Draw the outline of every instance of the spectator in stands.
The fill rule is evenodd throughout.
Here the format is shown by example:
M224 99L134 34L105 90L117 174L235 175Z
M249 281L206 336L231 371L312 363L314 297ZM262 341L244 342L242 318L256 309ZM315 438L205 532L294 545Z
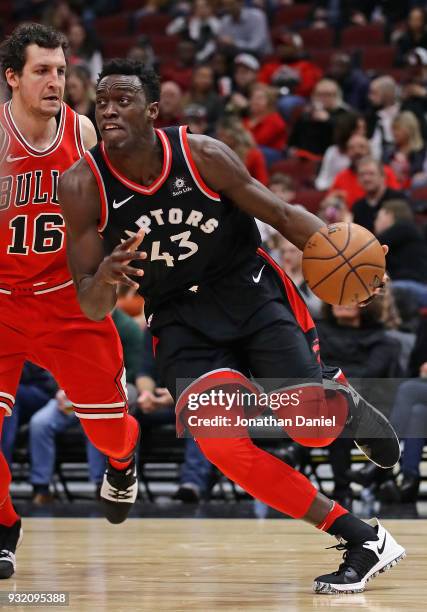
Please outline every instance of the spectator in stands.
M417 501L420 483L420 467L424 447L427 443L427 361L420 366L419 379L406 381L401 384L397 392L392 412L390 418L400 438L403 439L404 449L401 461L401 470L403 478L400 484L400 501L404 503L413 503Z
M213 134L209 126L207 119L207 115L206 108L198 104L192 104L184 108L183 119L183 123L188 125L190 132L194 134L202 134L212 136Z
M231 95L233 89L232 74L229 58L225 52L217 50L212 57L209 62L214 71L216 88L220 96L224 99Z
M31 418L30 425L30 450L31 466L30 479L34 492L34 502L38 505L44 505L54 501L49 491L49 486L53 475L55 462L55 436L71 427L79 422L73 411L62 389L58 394ZM135 384L136 377L138 372L143 339L141 329L135 321L119 309L115 307L112 317L118 331L123 348L128 396L128 401L130 409L135 406L137 395ZM87 439L86 446L88 455L90 476L97 488L97 495L102 482L105 465L105 457Z
M229 146L239 157L245 165L251 175L265 185L268 183L268 173L266 163L263 155L257 147L254 139L251 134L244 126L239 117L225 116L217 123L216 132L217 138Z
M367 115L368 137L371 141L372 153L375 158L386 161L394 141L392 129L392 125L393 121L400 111L400 107L398 93L398 88L395 80L390 76L382 76L375 79L371 82L368 95L371 108Z
M193 40L182 40L177 44L176 55L177 59L162 63L161 68L161 73L162 81L172 81L178 84L183 91L190 89L193 71L195 65L196 45Z
M64 32L68 31L72 23L80 21L75 11L75 7L72 8L67 0L55 0L57 1L43 3L43 14L42 21L47 25L49 25L55 29ZM25 17L23 16L19 17L18 21L25 20L32 20L37 16L33 14ZM33 8L38 4L37 0L32 4ZM29 4L26 0L24 1L28 9Z
M59 390L54 398L47 402L32 418L30 422L29 438L30 470L30 481L33 487L33 495L32 502L38 506L44 506L52 503L54 498L50 491L50 485L54 474L56 455L56 435L64 432L71 427L78 425L78 420L73 411L72 404L67 398L63 390ZM95 484L97 498L101 486L105 469L105 457L91 443L85 436L86 449L90 480Z
M95 91L91 79L89 71L85 66L76 65L71 67L68 71L66 82L66 96L67 102L77 113L88 117L96 127L95 114Z
M422 133L425 141L427 138L427 123L426 119L427 113L427 49L416 47L408 56L406 62L405 77L402 89L402 100L401 111L412 111L416 116L420 124Z
M10 466L11 465L14 446L19 427L29 421L33 414L37 412L56 392L57 386L54 380L47 371L29 362L25 362L20 381L16 394L14 407L11 416L5 419L3 429L3 433L1 443L3 453Z
M311 99L311 103L302 115L295 123L290 135L289 146L294 149L301 150L310 154L319 160L333 143L334 128L338 119L348 113L349 109L342 99L341 90L335 81L328 79L322 79L315 86Z
M257 81L257 76L260 65L255 56L245 53L241 53L236 56L234 60L233 78L231 95L228 98L226 105L226 111L243 116L247 115L249 107L249 101L251 90Z
M267 165L269 165L282 157L287 140L287 125L276 109L276 96L275 91L263 84L257 83L252 89L249 101L249 109L248 116L243 121L244 125L251 133L256 143L263 153L266 159Z
M161 84L161 91L159 105L159 115L155 122L155 127L160 128L180 124L182 119L182 92L180 86L176 83L172 81L166 81Z
M209 129L212 132L216 122L222 113L223 109L222 101L215 89L214 72L210 65L205 64L195 68L193 72L191 87L187 94L183 98L183 105L187 106L191 104L195 104L205 107Z
M351 107L363 112L366 108L369 85L369 79L365 73L361 70L352 66L352 60L350 54L343 52L337 52L332 55L328 69L326 71L326 75L337 82L341 89L344 101Z
M313 318L317 319L322 317L322 302L311 290L308 286L303 276L302 269L302 252L294 245L283 237L279 238L280 265L287 275L296 286L303 297Z
M196 45L196 62L205 62L212 56L216 49L216 39L220 31L220 20L214 15L213 8L208 0L194 0L192 7L192 12L187 16L180 15L167 25L166 32L169 36L179 34L184 38L193 40Z
M137 40L135 44L130 48L127 54L127 58L144 64L146 68L153 69L157 71L158 67L158 61L156 57L152 46L149 39L146 35L140 35Z
M426 154L426 146L423 140L419 123L417 118L411 111L403 111L396 116L392 124L392 128L394 139L394 147L389 156L388 163L393 170L397 178L403 189L408 189L413 183L418 184L422 184L427 182L427 173L425 172Z
M396 42L397 51L396 60L396 66L403 66L406 57L409 52L418 47L422 47L427 49L427 38L426 17L425 10L420 7L415 7L410 12L408 16L406 30L398 38Z
M70 26L67 32L67 36L70 50L69 61L70 65L81 64L86 66L89 70L92 82L96 83L98 76L102 69L103 63L103 59L97 43L94 36L87 31L81 22L73 22Z
M330 188L338 173L347 168L351 163L346 151L349 139L354 135L359 135L366 136L366 123L363 117L357 113L349 112L337 118L334 128L334 144L327 148L322 160L318 175L315 181L315 187L320 190L326 190Z
M308 98L311 94L316 84L322 77L323 71L314 63L304 58L304 44L300 35L286 30L282 30L275 35L274 42L274 58L264 64L259 73L258 80L269 85L273 85L282 86L286 79L296 79L296 85L292 91L293 95L300 97L299 103L304 102L301 98ZM289 73L290 69L293 73L293 78Z
M252 53L259 57L262 57L272 52L272 48L269 29L265 13L261 10L257 8L246 7L242 0L222 0L222 8L224 13L220 21L220 34L217 40L220 47L227 51L233 55L240 52L245 52Z
M387 336L381 323L382 307L381 300L376 300L363 309L356 306L324 306L324 319L317 322L322 358L327 364L336 365L338 360L349 378L365 379L394 377L400 375L399 356L399 343ZM334 478L335 489L332 497L349 508L351 504L352 496L350 485L351 477L349 473L350 463L350 452L353 445L352 439L342 437L328 447ZM383 396L384 388L377 384L371 391L376 394L380 406L384 403ZM369 380L363 386L368 390L372 385Z
M398 287L410 294L416 299L420 307L427 307L427 242L415 223L412 211L407 201L395 199L384 201L376 216L374 224L375 233L381 244L387 244L390 250L387 259L387 269L394 286Z
M356 201L352 208L355 223L362 225L372 232L374 231L374 222L378 212L386 200L397 199L406 199L404 194L400 191L387 187L384 167L382 163L368 156L359 161L357 165L357 180L365 195Z
M136 383L139 394L136 409L132 412L139 422L144 433L144 440L141 452L150 445L150 435L152 428L158 427L162 425L171 424L175 425L175 415L173 398L166 388L162 386L159 380L153 353L152 336L147 328L144 334L140 368ZM181 471L179 487L174 496L175 498L185 502L196 502L208 494L212 480L212 476L214 469L212 465L203 455L193 438L185 438L185 459Z
M332 192L325 197L320 203L319 208L318 215L325 223L329 224L341 222L349 223L352 222L352 216L347 206L345 198L343 196L340 192Z
M269 189L276 195L284 201L289 203L294 201L296 197L296 192L295 183L292 177L281 172L277 172L271 176L268 185Z
M343 195L350 210L356 201L364 197L366 193L358 178L357 171L357 167L360 160L365 157L369 157L371 153L371 149L369 141L364 137L360 135L353 135L349 140L347 146L347 154L350 159L350 166L337 175L331 187L331 192L338 191ZM394 173L388 166L384 166L383 171L386 185L392 189L399 190L400 186Z

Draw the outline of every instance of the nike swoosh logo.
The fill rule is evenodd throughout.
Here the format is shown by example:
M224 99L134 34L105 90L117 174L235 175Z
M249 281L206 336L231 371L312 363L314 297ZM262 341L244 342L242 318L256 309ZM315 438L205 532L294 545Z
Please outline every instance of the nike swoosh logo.
M15 157L9 154L6 159L7 162L10 163L11 163L25 159L26 159L30 156L25 156Z
M133 195L132 195L127 198L119 202L113 201L113 207L114 209L118 209L119 208L130 200L135 196Z
M259 272L257 276L252 276L253 280L256 284L258 284L261 278L262 273L265 267L265 265L263 265L263 266Z
M385 533L384 538L381 548L377 546L377 548L378 554L382 554L384 550L385 546L386 538L387 533L386 535Z

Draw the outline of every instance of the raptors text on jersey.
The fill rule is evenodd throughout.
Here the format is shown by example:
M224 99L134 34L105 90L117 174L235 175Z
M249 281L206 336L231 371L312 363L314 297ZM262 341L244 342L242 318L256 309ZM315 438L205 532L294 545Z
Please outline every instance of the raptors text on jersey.
M157 307L203 283L211 282L223 276L255 253L260 241L259 233L254 219L239 209L227 198L211 190L203 181L192 158L188 143L186 126L155 130L163 148L163 168L159 177L148 187L136 184L120 173L112 164L102 142L84 155L96 178L100 194L102 212L99 228L104 237L107 252L111 252L116 246L142 228L146 233L140 249L148 252L147 260L134 262L134 266L144 268L144 276L138 279L141 293L146 300L146 315L150 315Z

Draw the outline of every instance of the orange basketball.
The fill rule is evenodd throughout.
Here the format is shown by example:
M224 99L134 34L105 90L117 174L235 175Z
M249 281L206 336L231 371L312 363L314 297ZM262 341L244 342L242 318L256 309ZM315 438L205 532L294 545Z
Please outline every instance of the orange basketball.
M385 257L382 247L373 234L363 227L352 223L337 223L322 228L309 239L304 248L302 265L304 278L311 289L320 299L330 304L341 305L355 305L369 298L381 283L385 270Z

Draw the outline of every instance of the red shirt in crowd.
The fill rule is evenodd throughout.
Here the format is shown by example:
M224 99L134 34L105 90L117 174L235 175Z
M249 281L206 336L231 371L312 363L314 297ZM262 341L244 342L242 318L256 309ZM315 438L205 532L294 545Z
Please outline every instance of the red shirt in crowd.
M258 74L258 81L267 84L271 84L272 78L277 69L278 69L282 66L288 66L300 74L300 82L295 88L292 93L305 97L309 97L314 87L323 75L323 71L316 65L310 61L300 60L284 64L277 59L269 62L262 66Z
M249 150L246 156L245 165L248 171L251 175L253 177L266 186L268 183L269 177L265 159L261 151L255 147Z
M287 143L287 127L285 122L278 112L273 112L255 121L249 118L245 119L243 122L246 128L250 131L258 145L268 147L282 151Z
M356 172L350 168L348 168L338 173L328 193L339 190L345 192L347 205L350 209L358 199L364 198L366 194L358 181ZM384 168L384 174L387 187L397 190L401 190L401 186L394 172L389 166L385 165Z

